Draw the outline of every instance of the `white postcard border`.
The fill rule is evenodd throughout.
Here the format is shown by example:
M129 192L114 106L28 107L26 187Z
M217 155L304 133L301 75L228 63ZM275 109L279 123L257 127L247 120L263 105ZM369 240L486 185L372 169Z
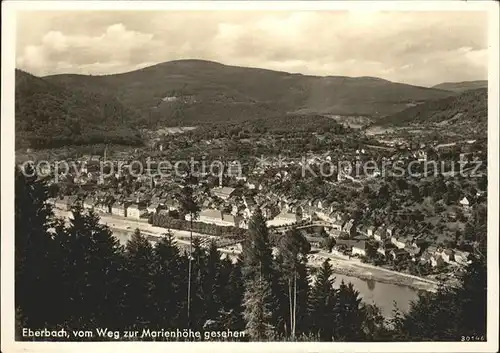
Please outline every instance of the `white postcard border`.
M151 352L201 350L208 352L232 352L236 350L243 352L265 351L278 352L330 352L334 351L351 352L452 352L498 352L498 246L499 234L498 230L499 160L498 82L499 46L498 3L491 1L358 1L354 2L328 1L275 1L271 2L255 1L204 1L170 2L80 1L4 1L2 5L2 83L1 194L1 339L3 352L105 352L114 351L127 352L143 349ZM336 10L359 11L389 10L398 11L489 11L489 44L488 161L488 266L488 342L435 342L415 343L409 342L387 343L230 343L188 343L172 342L166 343L138 342L70 343L14 342L14 236L14 179L13 166L15 162L14 147L14 115L15 42L15 12L21 10L119 10L246 10Z

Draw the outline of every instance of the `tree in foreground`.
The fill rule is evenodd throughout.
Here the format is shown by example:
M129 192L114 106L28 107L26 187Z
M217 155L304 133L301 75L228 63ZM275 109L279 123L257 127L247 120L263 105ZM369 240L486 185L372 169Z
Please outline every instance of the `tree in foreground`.
M187 317L188 327L192 326L191 325L191 295L192 273L192 255L193 233L193 222L198 216L200 209L194 197L192 187L185 186L181 191L178 196L178 200L182 209L183 213L189 215L190 225L190 244L189 248L188 269L187 297Z
M203 281L201 284L201 289L203 300L205 304L204 315L205 313L205 320L210 319L216 319L222 306L222 290L223 292L222 283L222 269L221 254L217 248L217 244L215 241L211 241L209 247L206 252L206 261L205 261Z
M330 341L391 340L419 341L440 340L457 341L464 335L486 340L486 259L480 256L486 253L486 236L479 237L475 254L480 257L471 263L457 288L443 287L436 293L423 293L406 314L399 313L393 321L394 330L387 329L377 307L362 303L352 285L341 284L339 289L334 289L333 272L328 262L323 263L307 300L302 298L301 281L307 274L300 253L305 253L292 236L279 245L281 259L273 260L265 219L257 212L250 223L248 237L244 243L241 263L232 264L228 259L221 260L215 243L207 250L193 240L193 311L201 314L194 323L196 328L215 327L219 330L247 330L250 340L274 340L282 338L282 321L286 320L297 330L295 339ZM153 248L149 240L136 230L124 250L107 227L100 224L96 214L75 208L70 223L54 219L46 200L48 193L43 181L16 172L15 226L15 264L16 328L87 329L106 327L119 330L134 329L141 327L162 328L186 327L186 278L187 256L180 254L172 236L168 235ZM305 321L301 312L304 302L308 302L308 314ZM281 284L276 273L283 273Z
M156 245L154 249L154 265L153 269L154 285L153 295L155 310L154 309L155 317L153 321L155 328L159 329L167 327L174 327L185 321L185 316L182 311L185 305L185 293L186 287L184 270L186 265L185 257L182 257L173 237L172 233L167 233Z
M277 300L273 291L275 287L272 259L272 254L269 239L268 230L265 219L259 209L251 218L249 224L248 234L243 244L242 258L243 262L242 274L245 285L245 291L243 304L244 310L243 316L246 322L246 327L250 337L255 340L266 340L271 338L271 334L274 329L273 320L273 312L276 311L277 304Z
M244 296L243 305L245 309L244 312L244 318L246 322L246 331L252 341L268 341L273 339L274 335L274 327L272 323L272 304L273 300L270 283L263 279L259 279L251 282L248 286Z
M332 267L326 259L322 265L317 275L313 287L312 285L309 301L308 320L310 332L321 341L332 341L334 332L334 311L336 303L336 291L333 286L334 282Z
M243 280L242 282L241 263L239 261L233 264L231 260L226 258L221 262L221 272L220 276L221 280L220 295L221 307L219 310L219 316L218 320L219 324L219 330L235 330L240 331L245 329L245 323L243 319L243 298L245 290Z
M46 297L44 305L33 299L33 292L39 295L46 292L48 288L58 288L58 279L55 275L57 269L54 265L54 243L52 239L52 234L48 231L52 225L52 209L46 202L49 190L46 184L35 175L31 176L34 170L27 167L25 171L15 168L15 208L14 212L15 220L15 304L27 325L35 327L49 327L58 320L57 314L51 310L58 303L59 299L56 295Z
M157 309L153 308L151 294L153 291L153 269L154 259L153 248L149 240L136 229L131 238L126 245L127 286L124 288L126 293L126 303L127 323L131 329L141 329L151 324L153 312Z
M249 221L248 231L247 236L242 245L243 275L245 281L259 280L264 279L271 281L273 277L273 261L270 242L269 241L269 232L266 223L266 221L259 209L258 209Z
M58 277L61 285L60 289L64 294L60 304L66 324L71 327L80 327L84 329L91 329L95 325L111 328L120 328L123 311L124 292L121 288L123 284L123 249L108 227L100 224L97 215L77 207L72 210L73 217L69 225L65 228L57 227L57 234L54 240L57 248Z
M295 227L291 230L281 237L278 243L279 255L279 270L286 284L288 296L289 320L288 325L291 339L295 339L297 330L297 312L301 318L306 316L306 306L308 291L307 264L307 255L310 250L310 244L300 232Z
M375 342L379 341L391 341L391 332L387 324L387 319L383 315L379 307L373 304L362 303L362 310L364 314L363 327L364 341L371 341Z
M343 280L340 286L336 293L337 295L334 310L334 334L335 340L351 342L362 341L364 340L363 326L365 317L363 309L361 305L361 299L358 291L356 291L351 283L345 284Z

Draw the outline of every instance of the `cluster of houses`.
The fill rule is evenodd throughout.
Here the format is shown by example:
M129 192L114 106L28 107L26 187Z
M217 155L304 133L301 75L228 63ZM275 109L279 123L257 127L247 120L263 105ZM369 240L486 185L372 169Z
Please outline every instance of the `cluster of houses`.
M347 213L339 212L340 206L337 202L328 202L322 199L302 200L294 199L284 194L275 192L267 184L274 182L268 178L260 183L257 175L264 173L265 169L260 166L255 169L249 178L236 179L244 182L244 187L254 196L242 195L241 189L221 185L210 188L206 188L207 180L201 180L199 187L194 190L200 209L195 221L210 224L240 228L247 228L249 219L258 207L271 226L278 227L287 226L317 219L329 225L325 227L329 234L337 238L334 250L356 256L367 256L367 252L371 245L377 243L376 253L394 259L407 258L430 264L435 267L448 263L463 264L467 263L468 254L454 249L443 249L430 246L426 248L422 239L405 235L393 227L360 227ZM91 196L79 197L75 195L50 200L56 208L67 210L78 204L87 209L92 209L99 212L137 220L146 218L152 213L167 213L181 209L180 204L170 191L163 191L163 183L169 178L157 179L146 176L135 179L145 185L140 192L124 198L121 194L111 195L99 191ZM72 182L79 183L96 182L101 184L104 179L99 176L97 165L99 156L89 156L78 164L81 173L77 181L74 177ZM474 199L465 197L459 202L463 209L468 210ZM276 173L275 179L283 181L288 178L286 169ZM235 167L231 169L231 174L241 175L241 170ZM309 162L316 162L329 156L316 156ZM171 180L168 185L180 185L183 180ZM425 159L426 155L419 152L414 158ZM119 168L126 169L130 166L124 162ZM364 155L365 151L361 148L356 154ZM120 175L117 169L117 174L109 177L118 179ZM187 214L184 219L189 220L191 215ZM340 173L338 178L347 176ZM152 191L145 192L146 188Z
M348 214L338 211L339 204L327 202L321 199L305 200L296 200L272 192L266 195L259 193L253 196L243 195L237 189L226 186L217 186L207 191L195 189L195 196L200 202L200 211L194 221L226 227L247 228L250 217L259 207L269 226L278 227L294 225L317 219L325 224L325 231L338 240L333 250L351 255L364 257L368 255L368 249L377 243L376 253L390 259L411 259L437 267L445 263L466 264L468 254L457 250L437 248L433 246L425 247L425 242L418 237L406 235L400 230L390 227L361 227ZM120 195L110 197L105 193L97 193L92 196L80 197L75 195L49 200L57 209L68 210L78 204L87 209L92 209L98 212L138 220L147 218L151 213L167 214L172 211L179 211L181 207L177 199L167 192L158 193L148 196L140 192L125 198ZM464 208L470 207L466 197L459 201ZM185 219L190 221L190 215L186 214Z
M167 211L177 210L181 207L176 199L169 197L160 198L155 196L146 202L145 200L138 197L133 197L125 199L119 199L111 202L109 196L99 198L98 196L80 197L77 195L73 195L50 199L47 201L57 209L67 211L71 210L74 206L80 206L86 209L93 210L99 213L116 215L116 216L129 218L137 220L145 218L148 215L162 210Z
M333 251L340 253L363 257L370 256L369 249L375 250L378 255L395 260L407 259L424 264L428 264L434 267L438 267L444 264L465 265L469 263L469 253L455 249L448 249L432 245L428 246L427 242L420 236L407 236L394 227L357 227L353 232L352 219L344 224L349 226L347 229L343 228L343 234L350 234L348 238L337 238Z
M211 189L208 193L202 190L195 190L194 196L199 202L200 209L195 221L205 223L246 229L250 216L259 208L266 219L276 222L280 225L294 223L298 221L296 214L280 213L278 204L265 197L255 197L240 195L235 188L224 186L219 186ZM97 212L138 220L147 218L150 214L167 214L172 211L181 211L181 205L173 194L168 192L148 193L139 190L126 198L118 192L114 194L99 191L93 194L64 196L59 198L48 199L50 203L57 209L68 211L78 205L86 209L91 209ZM190 221L190 215L186 214L185 219Z
M284 197L279 205L283 207L283 212L288 212L291 220L304 221L313 219L318 219L325 225L325 229L329 235L336 238L336 244L332 251L353 256L367 257L370 248L375 248L376 253L393 260L404 259L410 259L425 264L429 264L433 267L438 267L444 264L467 265L469 253L455 249L447 249L427 244L421 235L407 235L403 230L395 228L394 226L368 227L359 226L356 221L347 214L336 210L338 206L336 203L329 203L319 199L307 201L288 200ZM459 203L465 208L469 207L469 202L465 196Z

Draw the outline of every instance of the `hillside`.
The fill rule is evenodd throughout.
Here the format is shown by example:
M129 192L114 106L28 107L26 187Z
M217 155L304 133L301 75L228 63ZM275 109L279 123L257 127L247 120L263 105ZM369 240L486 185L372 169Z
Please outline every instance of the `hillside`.
M363 115L375 118L403 110L411 103L446 97L455 94L448 91L396 83L372 77L361 77L357 78L337 76L319 77L260 69L231 66L200 60L181 60L163 63L128 73L100 76L92 76L65 74L45 77L47 81L102 94L113 94L123 103L141 112L148 117L149 122L160 122L174 125L181 124L187 125L218 121L242 121L259 117L293 112L347 115Z
M123 106L116 98L94 93L90 93L83 90L74 91L30 74L16 69L15 95L16 147L57 147L65 145L92 144L106 142L124 144L137 144L141 142L138 132L130 127L132 122L139 120L139 114Z
M464 92L457 96L437 100L429 101L384 118L378 121L376 125L385 126L405 126L416 125L434 127L458 134L466 136L484 135L487 131L487 127L488 115L487 111L488 105L488 94L487 89L483 88Z
M446 90L456 92L465 92L463 91L478 89L483 88L487 88L488 86L488 81L486 80L480 80L476 81L454 82L448 82L439 84L432 87L432 88Z

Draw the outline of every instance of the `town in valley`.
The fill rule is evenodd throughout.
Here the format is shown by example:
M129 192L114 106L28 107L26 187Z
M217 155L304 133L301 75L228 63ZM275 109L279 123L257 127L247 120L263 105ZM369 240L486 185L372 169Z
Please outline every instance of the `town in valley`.
M488 98L492 89L488 76L487 12L456 13L304 11L250 13L215 11L203 16L191 11L109 11L80 14L61 11L18 13L15 79L15 235L15 339L19 341L254 341L360 342L491 341L485 314L491 310L486 284L489 184Z
M451 282L467 263L469 255L481 240L476 237L474 224L485 223L487 193L485 140L429 137L427 143L418 143L409 138L386 136L357 137L362 132L352 131L353 137L328 132L311 134L305 122L302 130L289 140L287 133L252 133L236 127L232 130L216 132L220 137L206 138L194 129L182 134L160 134L150 139L148 147L123 149L106 145L99 147L81 147L91 153L64 151L69 157L38 165L35 159L31 165L46 178L54 193L47 201L54 206L55 213L67 217L75 206L96 212L110 227L132 232L137 228L149 235L152 242L170 230L189 230L190 213L185 213L177 197L185 186L191 187L200 209L194 221L194 229L206 246L214 238L224 254L239 253L251 215L259 207L273 235L278 237L293 227L299 229L311 243L313 251L309 256L319 264L322 258L339 257L433 280L443 278ZM332 160L388 162L402 161L405 168L411 163L416 172L406 177L388 177L382 177L379 171L353 177L336 168ZM213 173L194 170L198 165L175 167L175 160L167 160L178 154L180 158L190 153L176 145L186 145L194 151L204 151L204 162L217 158L219 168ZM266 156L257 158L249 154L240 161L221 159L232 153L242 156L252 146L261 146ZM326 178L312 174L323 164L330 169ZM134 161L141 161L150 169L134 173ZM423 167L428 160L437 161L437 168L424 172ZM287 152L285 145L291 146L289 157L274 155L274 151ZM460 172L459 165L449 163L460 158L465 162ZM311 142L301 148L299 135ZM147 233L150 225L163 229L154 231ZM326 121L341 130L350 128ZM411 284L412 280L401 278L402 283ZM158 170L165 163L169 168ZM332 149L335 144L344 148ZM304 119L326 119L321 117Z

